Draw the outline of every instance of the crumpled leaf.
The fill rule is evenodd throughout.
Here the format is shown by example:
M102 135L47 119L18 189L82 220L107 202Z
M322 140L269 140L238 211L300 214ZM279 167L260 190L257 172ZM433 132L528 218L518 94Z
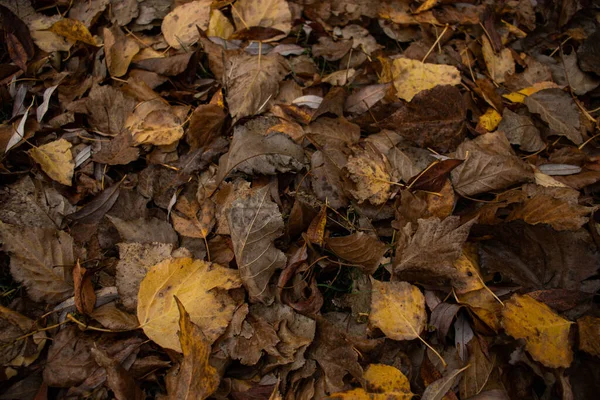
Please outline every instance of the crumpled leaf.
M227 89L227 101L232 119L237 120L243 117L255 115L268 110L267 104L270 100L275 98L279 90L279 82L285 74L284 58L278 54L274 54L255 56L244 54L230 57L225 66L225 85Z
M288 35L291 29L292 16L287 1L283 0L238 0L235 4L232 14L237 30L239 31L245 28L258 27L262 27L276 29L283 33L264 41L266 42L278 40Z
M376 148L368 147L367 149L357 148L348 158L345 170L348 180L351 185L347 190L360 204L367 201L374 205L379 205L383 204L389 199L392 186L392 180L386 158Z
M176 49L187 48L197 42L200 37L197 26L202 30L206 30L209 24L211 5L211 0L197 0L180 5L174 8L169 14L165 16L162 22L161 29L165 39L168 44Z
M66 186L71 186L75 165L71 151L72 146L71 143L64 139L60 139L41 146L32 148L30 152L31 157L41 166L43 171L52 179Z
M443 153L453 149L464 140L465 132L466 109L462 95L458 88L447 85L440 85L416 94L409 104L397 104L398 108L377 123L378 127L392 130L416 145L423 148L431 147Z
M383 364L370 364L365 371L363 377L366 382L367 390L360 388L344 392L333 394L327 398L334 399L361 400L382 400L386 399L391 400L401 400L410 399L414 396L410 390L410 384L407 377L399 370L392 366Z
M150 269L141 283L138 295L137 313L139 322L147 336L162 347L181 352L182 348L176 334L178 321L178 311L174 299L176 295L185 307L186 306L191 318L202 330L210 343L214 342L218 336L224 332L232 317L236 305L226 290L241 287L241 282L237 271L202 261L189 258L171 258L158 263Z
M574 143L578 145L582 143L583 139L580 130L580 119L579 110L570 95L559 89L546 89L533 94L525 99L524 102L530 112L538 114L547 123L554 134L565 136Z
M387 245L378 239L361 232L357 232L350 235L341 237L328 237L325 244L339 257L354 264L358 264L357 266L366 273L371 274L375 272L379 266L382 259L388 249Z
M463 142L454 154L452 158L465 159L464 163L452 171L451 178L455 189L460 195L471 196L488 191L503 189L515 184L533 179L533 172L527 165L517 157L503 132L495 131L478 137L472 140Z
M515 293L506 303L502 311L502 324L507 334L519 339L524 339L526 349L533 358L550 368L569 367L573 359L573 352L569 340L569 332L572 323L558 315L547 306L526 295L522 296Z
M369 315L369 322L370 326L380 329L388 338L395 340L411 340L417 338L426 325L427 319L427 315L425 309L425 298L418 288L406 282L381 282L371 278L372 285L371 312Z
M183 360L175 377L172 375L167 377L168 399L198 399L203 400L207 398L216 390L219 385L220 379L219 375L214 367L210 365L209 360L211 349L211 341L207 339L202 330L199 326L192 322L190 315L186 310L182 302L176 297L174 297L179 313L179 330L178 334L183 354Z
M521 150L531 152L536 152L543 149L546 146L541 137L538 129L529 116L518 114L505 107L502 116L502 120L498 126L498 130L504 132L510 143L519 146Z
M284 253L275 247L274 240L282 235L284 230L284 223L278 207L270 198L268 187L266 186L249 194L245 194L232 203L227 218L240 277L249 294L250 302L261 302L265 304L273 303L274 293L269 286L269 282L275 271L284 267L286 263L286 257Z
M304 150L285 134L275 132L265 136L255 133L242 126L238 126L234 131L233 139L229 151L220 158L217 181L222 181L231 171L240 171L252 175L257 174L276 175L277 173L296 172L304 167Z
M43 301L53 305L73 294L73 288L70 273L75 261L73 251L73 240L70 235L65 232L54 229L48 229L32 227L25 229L0 222L0 238L3 244L3 249L11 255L10 267L12 276L17 281L22 283L26 286L28 295L35 301Z
M392 70L393 82L397 92L397 96L402 99L410 102L416 94L424 90L428 90L440 85L459 85L461 80L460 73L456 67L448 65L434 64L424 63L419 61L406 58L393 59Z

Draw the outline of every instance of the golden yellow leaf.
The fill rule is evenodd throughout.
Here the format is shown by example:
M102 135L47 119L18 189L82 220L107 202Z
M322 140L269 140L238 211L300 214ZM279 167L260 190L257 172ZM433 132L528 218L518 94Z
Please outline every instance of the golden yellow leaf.
M527 97L542 90L553 88L560 88L556 83L547 81L548 82L540 82L536 83L530 87L519 90L519 91L503 95L503 97L509 100L514 103L523 103L526 97Z
M179 339L183 354L183 360L179 369L176 374L168 374L167 379L168 399L198 399L203 400L210 396L219 386L220 378L215 368L209 364L209 359L211 351L211 344L203 333L201 328L192 322L189 314L180 300L176 296L175 299L179 314Z
M333 394L328 398L336 399L351 400L398 400L411 399L413 396L410 389L410 384L406 376L399 370L392 366L381 364L370 364L364 373L363 377L366 382L366 390L361 388Z
M197 42L200 36L197 26L202 30L206 30L209 24L211 4L213 0L200 0L191 2L175 7L162 21L161 29L165 39L169 45L177 49L189 46Z
M489 40L486 35L482 35L481 39L482 41L482 51L487 69L493 81L500 83L505 82L506 76L511 75L515 73L515 63L510 50L504 47L498 54L495 53Z
M477 255L477 250L473 247L468 245L464 245L460 256L453 264L458 273L456 281L460 283L460 287L454 284L455 291L458 293L464 293L477 290L484 288L484 285L479 277L480 276Z
M493 296L487 288L481 289L458 295L459 304L466 304L473 313L491 329L497 332L500 328L500 316L502 305Z
M135 143L140 144L167 145L174 143L182 137L184 133L183 127L181 121L176 114L167 108L153 110L142 119L134 123L131 127L131 133Z
M424 63L420 61L404 58L393 60L392 70L393 82L397 92L398 97L407 101L411 101L414 96L422 91L427 90L439 85L455 85L460 84L461 80L460 73L456 67L449 65L445 65Z
M207 32L207 36L212 37L219 37L224 39L228 39L234 32L234 28L233 25L225 15L218 9L214 9L211 13L209 24Z
M425 328L427 317L425 309L425 299L419 288L406 282L381 282L371 278L372 283L371 308L371 312L369 316L369 322L371 326L378 328L388 337L394 340L411 340L419 337L420 332Z
M439 2L439 0L426 0L415 10L415 14L417 14L428 10L436 6Z
M140 50L139 46L136 40L124 35L118 27L113 27L112 29L104 28L104 42L106 62L108 70L111 76L120 77L126 74L133 58Z
M241 287L241 282L238 271L203 261L186 258L164 260L150 269L140 285L137 310L138 319L146 335L162 347L168 348L181 352L181 347L176 333L178 324L178 311L175 303L174 296L178 297L189 313L192 321L199 326L207 337L210 343L214 342L224 331L231 320L235 307L235 303L226 290Z
M544 304L526 295L522 296L515 293L505 305L502 314L502 323L507 334L519 339L525 340L527 350L535 360L550 368L569 367L573 359L573 352L569 340L569 333L572 322L561 317Z
M275 41L287 36L291 29L291 20L292 16L287 1L283 0L238 0L232 7L232 14L237 31L256 26L275 29L282 31L284 35L279 35L264 41L265 42Z
M54 23L49 29L52 32L60 36L64 37L68 39L80 41L88 44L96 46L97 44L95 40L91 34L86 26L81 22L77 20L65 18Z
M72 145L66 139L60 139L32 149L29 152L31 156L41 167L44 172L52 179L64 185L71 186L75 166L72 155L71 150Z
M494 131L498 126L502 120L502 116L498 112L492 108L488 108L484 114L480 116L479 121L477 127L482 127L485 131L490 132Z

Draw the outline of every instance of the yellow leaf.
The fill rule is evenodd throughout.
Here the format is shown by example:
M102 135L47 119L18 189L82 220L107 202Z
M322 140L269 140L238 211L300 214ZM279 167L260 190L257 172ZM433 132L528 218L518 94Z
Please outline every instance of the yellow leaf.
M393 60L392 70L393 82L397 92L398 97L410 102L415 95L422 91L427 90L439 85L455 85L460 84L461 78L460 73L456 67L449 65L444 65L424 63L420 61L404 58Z
M178 329L178 311L175 303L174 296L178 297L189 313L192 321L199 326L207 337L210 343L214 342L224 331L231 320L235 307L235 303L226 290L241 287L241 282L238 271L202 261L189 258L165 259L150 269L140 285L137 310L138 319L146 335L162 347L171 349L181 352L182 350L176 333Z
M210 16L210 6L213 0L200 0L191 2L175 7L162 21L161 29L165 39L170 46L177 49L195 44L199 40L200 36L197 26L202 30L206 30L209 24Z
M153 110L143 118L135 123L131 127L131 133L135 143L140 144L167 145L174 143L182 137L184 133L181 121L170 109L166 108Z
M256 26L275 29L282 31L284 35L279 35L264 41L265 42L275 41L287 36L291 29L292 16L287 1L283 0L239 0L234 4L232 4L232 14L237 31Z
M64 139L60 139L36 148L32 148L29 152L31 156L41 167L44 172L52 179L64 185L71 186L75 166L71 151L72 144Z
M483 289L472 291L458 296L459 303L467 305L471 311L489 327L496 332L500 329L500 322L499 318L502 306L486 288Z
M211 344L203 333L201 328L192 322L189 314L180 300L176 296L175 299L179 314L179 339L183 354L183 360L177 374L168 375L167 379L168 399L205 399L215 392L219 385L220 379L219 375L214 367L209 364L209 359L211 351Z
M455 281L460 283L460 287L454 284L455 291L458 293L464 293L477 290L484 288L482 281L479 277L480 276L477 257L477 251L473 246L465 245L460 256L453 264L459 274Z
M104 27L104 41L106 62L110 75L116 77L120 77L126 74L133 58L139 51L139 46L136 40L124 35L118 27L113 27L112 30Z
M519 91L503 95L503 97L509 100L514 103L523 103L526 97L545 89L553 88L557 88L559 87L556 83L547 81L549 82L539 82L530 87L519 90Z
M434 7L438 4L439 0L426 0L415 10L415 14L417 14L428 10Z
M488 108L484 114L480 116L477 128L482 127L485 131L490 132L494 131L498 126L502 120L502 116L498 112L492 108Z
M49 29L52 32L60 36L64 37L68 39L80 41L88 44L96 46L97 44L95 40L85 25L81 22L77 20L65 18L54 23Z
M569 333L572 322L561 317L544 304L526 295L522 296L515 293L505 305L502 314L502 322L507 334L519 339L525 340L527 350L535 360L550 368L569 367L573 359L573 352L569 340Z
M207 36L212 37L219 37L224 39L228 39L234 32L234 28L232 24L226 16L218 9L214 9L211 14L208 28L207 32Z
M425 328L427 317L425 309L425 300L423 295L417 287L405 282L381 282L371 278L373 289L371 297L371 312L369 316L369 321L371 326L378 328L388 337L394 340L411 340L419 337L420 332Z
M398 400L411 399L413 396L410 389L410 384L406 376L399 370L391 366L382 364L370 364L366 370L363 376L366 382L366 390L361 388L333 394L328 398L336 399L351 400Z
M375 149L370 148L366 150L358 149L348 159L346 167L348 178L352 183L352 187L347 190L360 204L367 200L374 205L383 205L389 198L392 185L392 178L385 157Z
M498 54L495 53L489 40L486 35L482 35L482 51L487 69L493 81L500 83L504 83L507 75L511 75L515 73L515 63L510 50L506 48L502 49Z

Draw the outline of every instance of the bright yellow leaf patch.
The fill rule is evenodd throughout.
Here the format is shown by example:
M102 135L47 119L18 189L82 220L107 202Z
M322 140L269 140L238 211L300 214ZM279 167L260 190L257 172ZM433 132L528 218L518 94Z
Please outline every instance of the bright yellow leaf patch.
M430 89L439 85L455 85L460 84L461 80L460 73L456 67L449 65L445 65L424 63L420 61L404 58L393 60L392 70L393 82L397 92L398 97L407 101L411 101L413 97L422 91Z
M406 376L399 370L391 366L382 364L370 364L366 370L363 377L366 382L366 390L361 388L355 389L348 391L334 394L328 397L332 399L355 400L399 400L410 399L414 396L410 389L410 384Z
M97 45L95 40L87 28L82 22L72 19L66 18L56 22L51 26L49 30L54 33L60 36L64 37L68 39L79 41L95 46Z

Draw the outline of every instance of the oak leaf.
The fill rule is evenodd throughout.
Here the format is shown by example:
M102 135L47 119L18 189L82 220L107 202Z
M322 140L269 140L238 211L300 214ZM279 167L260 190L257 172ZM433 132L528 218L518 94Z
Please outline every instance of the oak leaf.
M427 319L427 315L425 309L425 299L419 288L406 282L381 282L371 278L372 285L371 312L369 315L369 322L370 326L380 329L388 338L395 340L411 340L419 337L420 333L425 327Z
M52 179L66 186L71 186L75 165L71 151L72 145L64 139L60 139L41 146L32 148L30 152L31 157L41 166L43 171Z
M211 349L211 342L204 334L202 329L196 324L192 320L191 316L186 310L182 302L176 297L174 297L179 313L179 330L178 334L181 348L183 353L183 360L176 375L171 375L167 377L168 399L182 399L186 400L197 399L203 400L207 398L216 390L219 385L220 379L219 375L214 367L210 365L209 360Z
M235 255L241 279L245 287L248 291L251 302L261 302L268 305L273 302L274 294L269 285L269 281L277 269L282 269L286 263L286 257L284 253L275 247L274 240L282 235L284 230L284 223L277 205L270 198L268 187L266 186L249 194L244 195L233 202L227 215L227 219L231 235Z
M178 310L174 301L175 295L186 306L193 322L200 326L210 343L214 342L219 335L223 333L230 321L236 304L226 291L241 286L241 282L237 271L214 264L188 258L171 258L158 263L150 269L141 283L138 295L137 313L139 322L147 336L162 347L171 349L181 352L182 348L176 334L178 321Z
M167 15L164 18L161 27L162 32L167 43L176 49L185 48L196 43L200 37L197 26L205 31L209 23L211 6L212 0L199 0L183 4L176 7Z
M461 80L460 73L456 67L448 65L434 64L424 63L420 61L404 58L400 58L393 61L392 70L393 82L397 92L397 96L402 99L410 102L414 96L422 91L430 89L440 85L459 85Z
M515 293L506 303L502 311L502 324L507 334L516 338L525 340L525 347L534 359L551 368L568 368L573 360L573 353L569 339L569 333L572 323L558 315L547 306L526 295L522 296Z

